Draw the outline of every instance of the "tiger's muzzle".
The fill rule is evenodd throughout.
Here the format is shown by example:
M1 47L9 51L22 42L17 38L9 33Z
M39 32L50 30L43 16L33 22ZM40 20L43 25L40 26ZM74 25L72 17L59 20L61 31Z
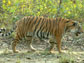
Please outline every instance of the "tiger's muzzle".
M77 36L78 36L83 33L84 33L84 32L79 32L79 31L74 34Z

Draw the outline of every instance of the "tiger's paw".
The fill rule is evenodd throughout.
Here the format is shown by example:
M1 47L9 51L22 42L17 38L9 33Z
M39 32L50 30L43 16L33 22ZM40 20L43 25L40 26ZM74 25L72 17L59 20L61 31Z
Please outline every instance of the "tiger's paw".
M33 49L27 51L28 53L37 51Z
M63 54L64 54L69 52L67 50L63 50L58 53Z
M12 51L15 53L19 53L19 51Z
M53 51L50 51L51 54L55 54L57 52Z

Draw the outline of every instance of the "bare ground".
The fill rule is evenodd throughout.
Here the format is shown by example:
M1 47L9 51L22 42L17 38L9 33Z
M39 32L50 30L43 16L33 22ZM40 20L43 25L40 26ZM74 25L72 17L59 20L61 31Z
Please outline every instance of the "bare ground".
M84 37L83 35L79 37L73 38L70 36L66 35L62 40L62 49L63 53L59 54L57 50L57 48L55 48L55 53L51 54L48 53L48 51L46 51L46 47L47 48L50 46L48 42L41 42L38 40L36 41L32 44L35 49L36 47L37 51L35 52L30 52L30 53L26 51L28 50L26 42L23 41L18 44L17 47L17 49L21 52L17 53L13 53L11 47L11 45L13 38L6 37L6 38L4 37L3 39L1 36L0 41L0 63L84 63Z

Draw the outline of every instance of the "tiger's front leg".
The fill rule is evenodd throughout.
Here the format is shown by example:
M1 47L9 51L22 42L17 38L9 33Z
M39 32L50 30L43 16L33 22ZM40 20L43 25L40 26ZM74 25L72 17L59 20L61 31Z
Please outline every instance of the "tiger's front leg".
M59 53L63 52L61 50L61 37L56 37L57 46Z
M51 46L50 49L50 53L55 53L54 49L56 45L54 42L50 42Z
M29 48L28 52L34 51L33 52L37 50L32 46L32 42L33 40L32 36L27 36L28 48Z

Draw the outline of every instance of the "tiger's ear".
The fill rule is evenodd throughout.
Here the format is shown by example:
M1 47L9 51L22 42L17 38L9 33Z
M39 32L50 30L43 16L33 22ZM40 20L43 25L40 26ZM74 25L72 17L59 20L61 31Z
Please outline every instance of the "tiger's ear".
M71 21L67 21L64 23L69 23Z
M75 22L74 21L73 26L76 26L77 24L77 22Z

